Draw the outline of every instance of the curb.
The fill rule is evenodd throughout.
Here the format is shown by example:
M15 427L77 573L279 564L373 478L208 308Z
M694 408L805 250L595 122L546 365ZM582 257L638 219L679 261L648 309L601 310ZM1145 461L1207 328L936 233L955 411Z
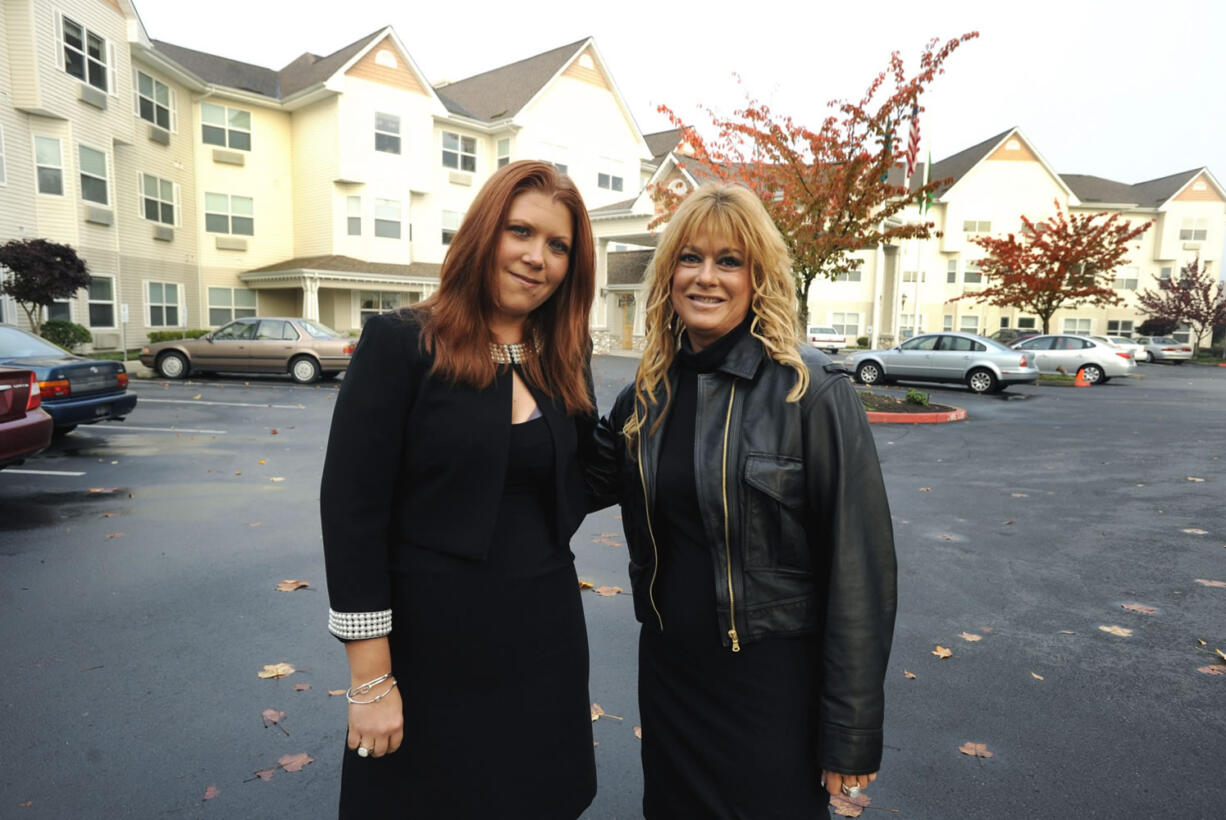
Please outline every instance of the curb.
M955 407L952 411L924 413L902 413L878 411L866 411L867 418L870 423L934 424L946 423L964 420L967 418L967 410Z

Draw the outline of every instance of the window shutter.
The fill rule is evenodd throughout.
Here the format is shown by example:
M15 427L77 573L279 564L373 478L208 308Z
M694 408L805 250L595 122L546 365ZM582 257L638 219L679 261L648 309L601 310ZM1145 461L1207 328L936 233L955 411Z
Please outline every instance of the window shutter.
M56 53L56 65L61 70L65 69L64 56L63 29L63 18L62 13L57 10L54 14Z
M172 133L178 133L177 120L177 99L175 90L168 86L170 114L170 129Z
M138 95L139 81L137 71L134 66L132 73L132 86L133 112L135 116L139 118L140 114L139 109L139 93Z
M173 184L174 194L174 199L175 227L181 227L182 223L182 199L180 186L177 182Z
M145 208L144 199L144 189L143 185L144 181L144 175L139 171L137 171L138 193L137 205L138 211L138 218L144 219Z
M110 96L119 97L118 68L115 55L115 50L112 42L108 39L106 43L107 75Z

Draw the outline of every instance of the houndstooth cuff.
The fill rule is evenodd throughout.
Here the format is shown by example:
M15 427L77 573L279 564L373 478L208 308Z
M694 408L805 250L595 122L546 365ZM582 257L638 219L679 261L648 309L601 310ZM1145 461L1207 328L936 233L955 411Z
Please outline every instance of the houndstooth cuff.
M389 634L392 628L392 609L374 612L339 612L329 609L328 631L341 640L350 641L383 637Z

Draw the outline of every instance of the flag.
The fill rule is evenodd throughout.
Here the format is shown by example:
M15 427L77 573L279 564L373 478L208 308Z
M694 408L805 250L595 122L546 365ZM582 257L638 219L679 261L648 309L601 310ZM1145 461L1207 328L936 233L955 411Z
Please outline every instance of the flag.
M885 135L883 141L883 152L886 159L881 177L881 182L884 183L888 180L889 170L893 163L894 133L895 125L887 118L886 122Z
M914 173L920 144L920 136L919 111L918 104L913 104L912 111L910 131L905 155L906 163L906 175L908 178Z
M927 191L919 198L919 210L921 215L930 210L933 204L933 195L931 191ZM931 171L932 167L931 154L932 153L928 152L927 159L923 172L923 185L926 186L931 180Z

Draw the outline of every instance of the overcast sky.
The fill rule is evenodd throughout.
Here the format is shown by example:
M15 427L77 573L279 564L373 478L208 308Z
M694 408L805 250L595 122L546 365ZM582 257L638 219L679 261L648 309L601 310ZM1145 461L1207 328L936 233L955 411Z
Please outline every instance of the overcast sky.
M826 2L822 0L675 4L658 0L485 2L358 0L212 0L204 7L177 0L134 0L150 37L271 68L280 68L305 51L324 56L388 24L393 27L431 83L460 79L591 35L644 133L670 127L655 108L663 102L685 116L698 117L698 104L730 113L744 98L731 73L740 73L749 92L802 122L818 122L830 98L859 96L875 73L885 68L891 50L900 50L912 69L925 41L978 30L981 38L959 48L922 102L923 148L937 160L1017 125L1058 172L1090 174L1132 184L1206 165L1226 185L1226 4L1214 1L1164 0L1160 3L1029 0L1025 2Z

